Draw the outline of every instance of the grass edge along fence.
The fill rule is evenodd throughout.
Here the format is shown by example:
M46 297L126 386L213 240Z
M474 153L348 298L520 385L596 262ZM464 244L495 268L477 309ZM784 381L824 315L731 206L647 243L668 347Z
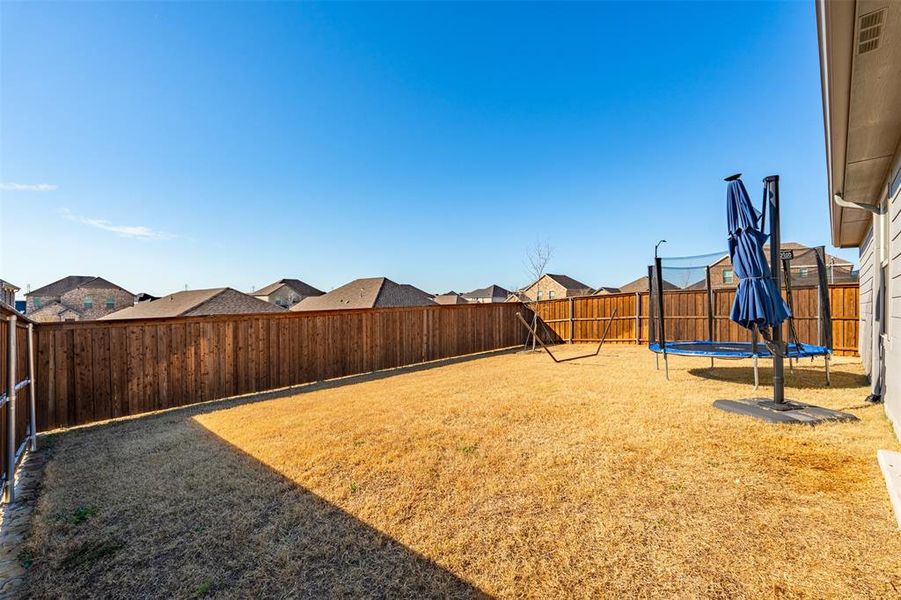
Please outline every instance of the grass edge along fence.
M229 315L151 319L42 323L36 325L37 419L40 430L55 429L308 383L523 345L527 333L514 313L528 310L518 303L478 304Z
M541 301L528 304L545 324L546 341L561 343L597 342L607 321L616 309L617 313L605 343L622 343L643 344L648 342L648 309L649 293L645 292L607 294ZM664 298L668 340L709 338L708 323L708 299L706 290L668 290ZM834 355L856 356L859 330L859 285L854 283L828 285L832 317ZM817 312L816 287L806 286L793 289L795 314L794 318L799 340L806 343L817 343ZM719 341L750 341L750 333L728 319L735 293L734 289L713 290L714 338Z
M15 502L15 485L16 469L28 450L36 450L36 398L34 364L34 325L30 320L0 304L0 373L0 488L2 492L2 502Z

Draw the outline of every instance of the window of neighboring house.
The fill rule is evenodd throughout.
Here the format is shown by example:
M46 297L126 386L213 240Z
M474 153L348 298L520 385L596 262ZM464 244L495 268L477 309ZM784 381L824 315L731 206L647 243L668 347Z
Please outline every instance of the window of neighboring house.
M93 306L93 300L91 296L85 296L83 300L83 308L86 309L91 309Z
M33 305L35 309L37 309L41 308L42 304L42 300L40 297L36 297L34 298L33 299Z
M542 292L543 291L539 290L537 292L537 301L541 301L542 299Z
M548 292L548 298L549 300L553 300L555 296L555 292L552 290Z
M732 269L724 269L722 276L724 284L730 284L734 283L734 273Z
M111 310L115 308L115 300L114 296L108 296L105 303L106 309L110 309Z
M809 273L809 267L805 266L801 266L798 270L799 278L804 279L808 277Z

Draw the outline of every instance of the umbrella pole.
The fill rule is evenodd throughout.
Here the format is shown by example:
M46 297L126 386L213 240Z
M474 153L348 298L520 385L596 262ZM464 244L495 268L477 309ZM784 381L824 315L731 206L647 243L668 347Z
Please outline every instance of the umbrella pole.
M780 255L781 243L780 218L779 176L774 175L764 178L767 194L766 202L770 203L770 265L777 292L777 298L781 298L782 288L781 259ZM782 324L772 327L772 339L775 350L773 358L773 401L777 404L785 404L784 389L784 360L783 333Z

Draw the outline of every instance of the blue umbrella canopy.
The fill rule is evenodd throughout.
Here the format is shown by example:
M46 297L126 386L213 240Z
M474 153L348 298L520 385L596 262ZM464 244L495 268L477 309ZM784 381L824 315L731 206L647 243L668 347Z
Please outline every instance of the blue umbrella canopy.
M790 310L779 293L764 251L764 246L769 236L761 231L763 217L752 204L746 188L740 178L728 181L727 196L728 247L735 275L740 279L729 319L745 328L752 329L756 326L765 336L769 329L780 324L790 316Z

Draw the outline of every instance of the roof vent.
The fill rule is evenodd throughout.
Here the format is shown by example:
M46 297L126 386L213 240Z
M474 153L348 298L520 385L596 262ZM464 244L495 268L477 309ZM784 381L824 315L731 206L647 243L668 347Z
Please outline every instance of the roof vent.
M879 47L885 16L885 9L881 9L861 16L859 19L858 40L858 54L863 54L875 50Z

